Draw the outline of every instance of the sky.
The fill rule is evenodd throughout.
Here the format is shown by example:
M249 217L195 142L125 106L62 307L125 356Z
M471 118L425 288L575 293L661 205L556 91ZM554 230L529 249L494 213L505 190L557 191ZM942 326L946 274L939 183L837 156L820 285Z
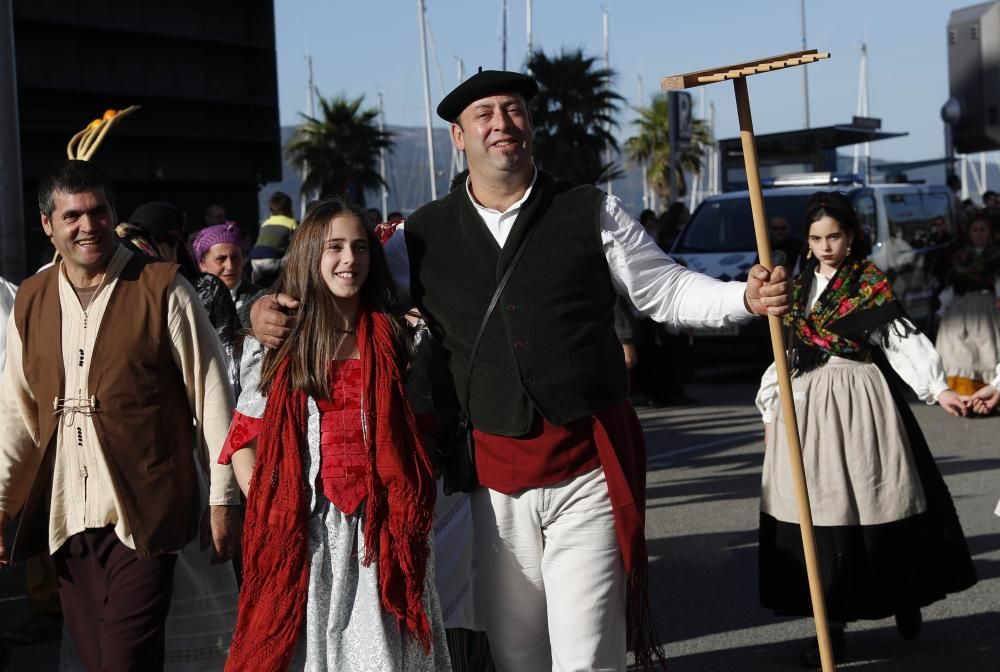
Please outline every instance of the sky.
M951 10L976 4L965 0L805 0L807 47L831 53L831 59L807 66L811 127L849 122L856 112L861 44L868 49L870 116L882 118L882 130L909 133L907 137L872 144L873 156L896 162L942 157L944 142L939 110L948 97L946 28ZM532 44L550 55L579 48L588 56L603 58L602 8L608 10L610 66L616 73L615 88L633 106L639 106L640 77L647 100L659 90L659 78L802 49L800 0L532 0ZM315 85L322 95L362 96L374 108L382 92L387 125L422 126L425 121L417 0L275 0L275 15L281 125L295 125L306 104L306 53L312 54ZM462 58L467 76L479 67L500 69L502 0L425 0L428 31L432 109L457 82L457 59ZM758 134L804 128L802 66L749 78L749 89L755 130ZM706 116L714 103L717 138L735 137L738 129L732 85L722 83L694 89L696 114L704 91ZM508 0L507 69L522 69L527 51L526 0ZM621 141L633 134L634 111L627 107L619 115ZM446 126L434 115L434 126Z

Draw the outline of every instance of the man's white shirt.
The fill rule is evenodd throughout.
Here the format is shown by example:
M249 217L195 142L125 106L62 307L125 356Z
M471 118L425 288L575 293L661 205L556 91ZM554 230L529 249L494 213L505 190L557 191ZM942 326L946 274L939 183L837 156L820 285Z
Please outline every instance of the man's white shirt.
M724 282L690 270L674 261L660 249L638 221L627 212L619 198L605 194L599 219L601 240L612 282L617 292L628 298L639 312L659 322L678 328L721 328L745 323L754 316L745 309L744 298L746 282ZM530 196L535 183L534 179L523 197L502 212L483 206L473 197L467 180L466 187L469 198L486 227L500 246L504 246L522 206ZM391 273L399 289L408 295L410 282L410 269L403 222L397 228L385 249Z

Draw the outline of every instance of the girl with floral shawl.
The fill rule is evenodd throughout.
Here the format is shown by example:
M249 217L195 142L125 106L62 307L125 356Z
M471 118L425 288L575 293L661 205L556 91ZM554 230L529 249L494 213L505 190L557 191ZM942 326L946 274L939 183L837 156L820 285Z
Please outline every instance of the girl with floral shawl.
M845 651L844 626L850 621L894 616L903 638L917 637L921 623L920 608L975 583L976 576L951 498L898 383L901 377L926 403L937 402L951 414L965 414L964 404L945 382L940 360L932 345L907 318L885 275L866 258L865 242L851 203L840 193L817 192L808 201L806 224L808 252L800 273L793 281L793 305L784 322L790 333L794 399L835 656L842 660ZM774 364L764 375L756 401L766 424L766 450L763 471L759 540L760 595L762 604L779 614L808 616L812 613L787 449L778 398ZM802 664L819 668L819 652L813 644L802 653Z

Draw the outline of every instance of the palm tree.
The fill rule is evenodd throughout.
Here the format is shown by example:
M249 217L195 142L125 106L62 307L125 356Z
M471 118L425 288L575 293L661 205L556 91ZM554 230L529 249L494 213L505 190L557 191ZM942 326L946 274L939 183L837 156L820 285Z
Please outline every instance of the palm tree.
M364 206L364 189L380 187L383 182L377 168L380 149L391 149L393 133L379 129L377 121L378 112L375 108L362 109L363 97L352 100L342 96L326 99L317 93L321 114L315 118L301 113L302 123L285 147L285 154L288 160L305 175L301 193L323 197L336 195Z
M625 144L626 152L632 163L648 162L647 179L663 205L674 200L670 171L669 112L666 96L660 95L653 98L650 108L634 108L640 117L635 122L639 127L638 134L628 139ZM700 174L704 147L710 143L708 129L703 120L695 119L693 123L693 134L689 147L681 149L678 159L679 170L677 199L682 197L688 192L684 174L685 170L693 174Z
M611 131L618 126L614 118L625 98L610 89L613 70L595 67L596 58L586 57L579 48L550 59L541 51L532 52L526 65L539 84L539 93L530 103L534 134L534 157L537 165L562 178L570 179L578 183L597 183L620 177L622 173L613 161L606 161L608 149L618 150L618 144Z

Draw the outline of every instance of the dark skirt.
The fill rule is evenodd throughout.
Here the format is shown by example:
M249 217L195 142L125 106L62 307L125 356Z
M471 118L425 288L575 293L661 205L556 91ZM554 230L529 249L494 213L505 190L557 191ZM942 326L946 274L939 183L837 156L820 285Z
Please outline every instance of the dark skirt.
M878 619L927 605L976 584L977 576L951 496L916 420L902 393L902 384L888 366L880 366L889 383L893 398L904 424L926 499L926 511L902 520L876 525L817 526L815 536L828 616L831 621L844 623L861 619ZM762 605L781 615L812 616L812 610L799 527L762 513L760 517L759 540L760 599Z

